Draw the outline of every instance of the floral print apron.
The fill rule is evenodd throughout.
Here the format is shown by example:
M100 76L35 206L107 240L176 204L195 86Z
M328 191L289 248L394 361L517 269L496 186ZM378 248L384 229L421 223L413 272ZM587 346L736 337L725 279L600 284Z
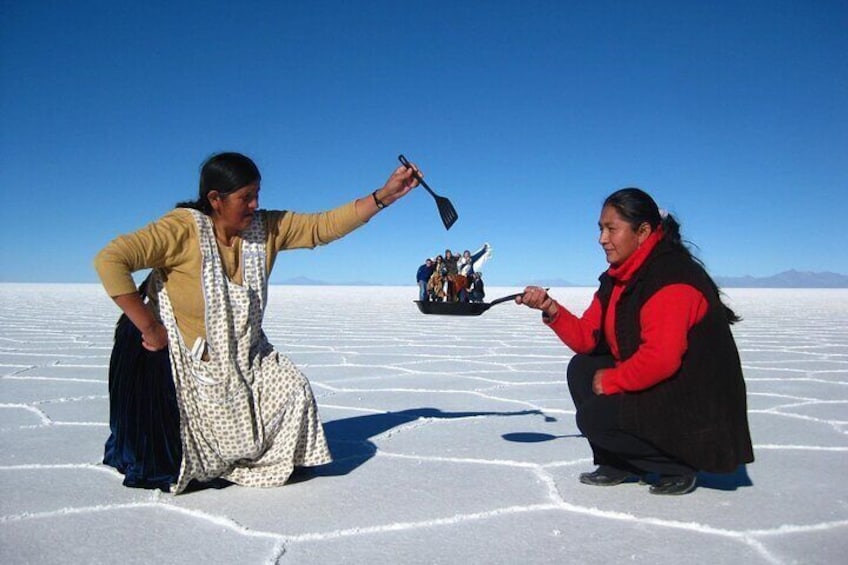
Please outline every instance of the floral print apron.
M267 285L264 216L261 212L255 214L251 225L242 235L241 261L243 284L238 285L227 278L218 250L211 220L205 214L192 210L197 226L202 255L202 284L205 301L206 344L199 342L190 349L183 341L161 276L152 277L160 315L168 333L170 357L180 413L180 430L183 453L179 477L171 492L180 493L193 478L203 482L220 477L245 486L273 487L285 484L295 466L312 466L330 462L331 458L308 380L287 357L275 351L261 328L267 296Z

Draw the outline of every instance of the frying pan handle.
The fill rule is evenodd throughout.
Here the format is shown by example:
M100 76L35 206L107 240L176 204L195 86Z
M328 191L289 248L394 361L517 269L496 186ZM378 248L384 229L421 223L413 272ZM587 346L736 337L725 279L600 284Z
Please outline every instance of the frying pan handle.
M490 307L501 303L513 300L517 297L523 295L523 292L521 292L499 298L492 301L489 304Z
M517 297L521 296L525 293L523 292L516 293L496 299L492 301L487 305L490 307L508 301L513 300ZM550 290L546 286L545 291Z

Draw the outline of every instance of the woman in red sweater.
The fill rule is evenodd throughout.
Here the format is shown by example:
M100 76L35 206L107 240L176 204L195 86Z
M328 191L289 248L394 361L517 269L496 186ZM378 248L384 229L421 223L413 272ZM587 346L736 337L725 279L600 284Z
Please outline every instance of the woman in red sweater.
M592 447L597 470L579 475L582 483L598 486L612 486L650 475L658 476L649 490L655 494L686 494L696 488L698 470L720 473L734 472L739 465L753 461L741 364L729 325L740 320L721 300L716 285L682 242L677 221L670 214L661 213L653 199L640 189L626 188L609 195L603 205L599 222L601 244L611 267L600 277L600 286L587 310L578 318L554 300L542 288L528 287L517 302L542 311L543 320L575 354L568 366L568 384L577 412L577 425Z

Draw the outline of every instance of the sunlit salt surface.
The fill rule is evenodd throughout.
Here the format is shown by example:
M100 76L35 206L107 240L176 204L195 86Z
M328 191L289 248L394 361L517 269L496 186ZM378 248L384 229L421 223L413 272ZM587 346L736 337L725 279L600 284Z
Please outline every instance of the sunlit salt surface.
M701 475L701 486L687 497L654 497L639 483L603 489L579 484L576 475L592 468L588 445L578 434L563 373L571 353L539 320L538 314L508 302L471 318L424 316L414 306L416 287L272 287L265 330L279 350L289 355L311 379L336 461L281 488L262 490L233 486L178 495L122 487L120 475L99 463L108 430L107 366L117 309L97 285L0 285L0 559L4 563L421 563L504 564L527 563L723 563L772 564L844 562L848 547L848 299L848 290L726 290L727 299L745 320L734 328L745 370L756 462L732 476ZM593 289L551 289L558 301L579 312L589 304ZM489 300L518 289L488 288Z

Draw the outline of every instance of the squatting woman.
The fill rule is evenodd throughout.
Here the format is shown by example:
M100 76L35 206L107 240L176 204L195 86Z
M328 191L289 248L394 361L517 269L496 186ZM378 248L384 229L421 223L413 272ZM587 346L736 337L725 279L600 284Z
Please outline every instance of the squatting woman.
M754 460L747 419L746 394L739 355L729 326L740 319L722 302L715 283L682 242L678 222L669 214L662 214L653 199L640 189L628 188L613 193L604 202L599 220L600 242L610 267L600 278L600 285L588 309L578 318L540 288L528 287L517 302L542 311L543 320L576 354L569 363L567 376L569 389L576 408L577 426L590 443L598 469L580 475L581 483L605 487L652 476L651 494L684 494L696 489L698 471L729 473Z

